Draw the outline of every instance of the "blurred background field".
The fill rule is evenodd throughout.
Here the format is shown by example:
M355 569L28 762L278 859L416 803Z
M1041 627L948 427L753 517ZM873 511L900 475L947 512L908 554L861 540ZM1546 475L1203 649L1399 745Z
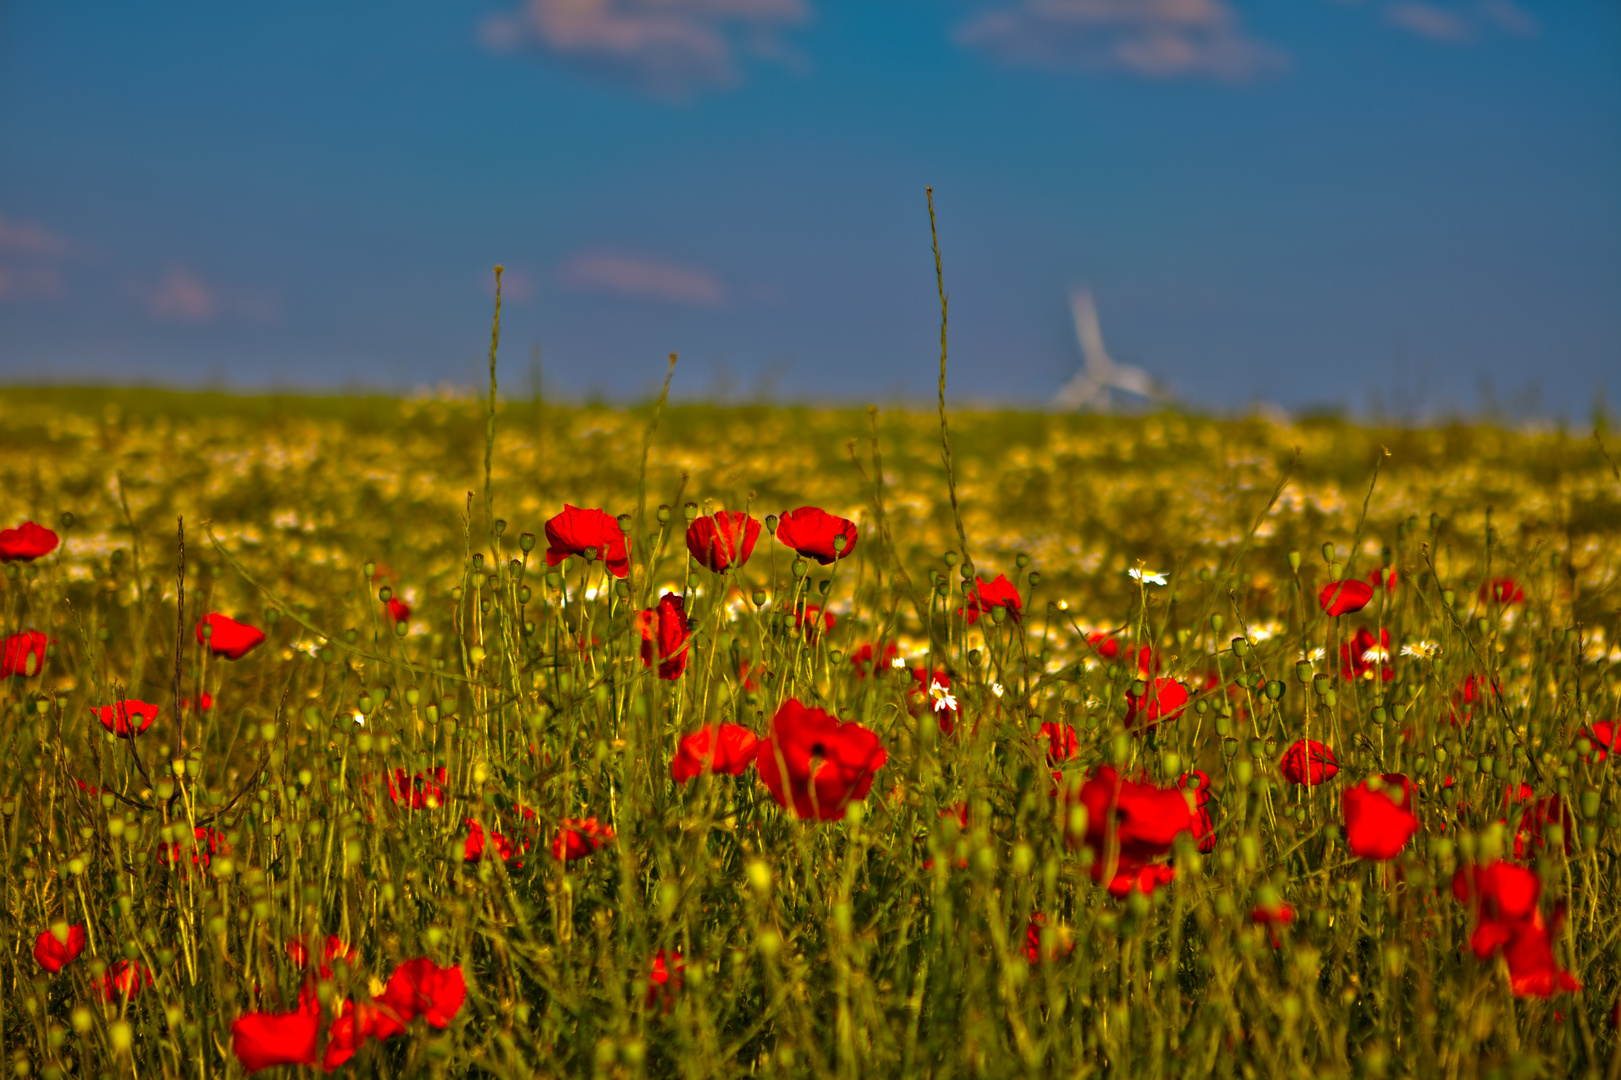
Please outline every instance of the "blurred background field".
M685 405L631 409L500 399L489 445L484 401L14 389L0 391L0 511L59 530L59 551L7 569L4 631L43 630L56 642L41 674L6 681L6 893L0 1031L19 1075L232 1075L229 1023L247 1011L291 1008L305 977L281 948L293 936L338 933L360 957L319 980L322 1005L367 997L400 959L426 954L467 972L468 1002L451 1028L368 1044L348 1067L359 1075L1296 1075L1613 1075L1620 1059L1610 1013L1621 983L1615 787L1592 726L1616 717L1621 654L1621 478L1591 429L1373 428L1340 422L953 412L951 437L967 553L983 579L1006 573L1022 596L1022 617L963 625L956 536L933 412ZM759 731L789 695L875 730L889 754L859 817L821 825L784 815L749 777L669 781L676 737L722 719ZM1107 761L1160 784L1208 772L1216 837L1206 852L1177 842L1172 883L1116 900L1095 883L1059 788ZM1471 913L1446 890L1457 867L1503 856L1535 866L1573 995L1515 998L1499 965L1468 953ZM849 560L800 575L770 535L728 586L689 563L681 539L687 503L768 515L810 504L857 521L861 537ZM522 543L567 503L626 515L634 565L622 591L579 561L554 578ZM1423 829L1390 863L1350 857L1340 832L1340 789L1395 771L1414 777ZM88 923L92 960L142 962L157 980L129 1003L100 1001L78 967L46 979L27 950L54 920ZM635 614L667 589L682 593L696 634L686 675L666 684L640 663ZM1140 645L1195 698L1177 721L1133 729L1126 699ZM264 627L268 643L232 664L204 655L190 628L208 610ZM1328 620L1315 602L1323 582L1393 569L1400 583L1358 615ZM1333 743L1339 781L1304 791L1279 778L1281 750L1304 733ZM160 719L130 745L100 731L88 710L123 696L161 704ZM560 819L591 815L617 833L592 856L564 863L546 854ZM1534 838L1503 789L1579 806ZM444 787L426 808L385 800L386 776ZM1383 657L1338 661L1356 626L1390 632ZM1075 756L1044 761L1042 722L1075 727ZM175 657L178 517L185 520L187 606ZM903 671L853 668L859 647L893 642ZM508 837L518 857L468 856L474 829ZM837 618L812 636L788 616L808 598ZM924 691L940 675L951 685L954 733ZM1245 915L1280 902L1299 915L1280 930ZM1502 687L1488 704L1465 694L1471 677ZM1105 662L1093 634L1115 638L1125 659ZM395 627L379 587L412 611Z

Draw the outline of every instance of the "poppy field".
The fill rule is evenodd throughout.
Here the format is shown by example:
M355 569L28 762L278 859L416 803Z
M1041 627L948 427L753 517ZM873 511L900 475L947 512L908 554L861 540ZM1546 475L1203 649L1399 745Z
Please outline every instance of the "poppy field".
M1379 430L1343 422L951 412L656 404L630 409L518 399L283 399L134 391L0 390L1 844L0 1054L14 1077L419 1076L1525 1077L1621 1075L1621 812L1611 752L1621 710L1621 476L1606 432L1462 425Z

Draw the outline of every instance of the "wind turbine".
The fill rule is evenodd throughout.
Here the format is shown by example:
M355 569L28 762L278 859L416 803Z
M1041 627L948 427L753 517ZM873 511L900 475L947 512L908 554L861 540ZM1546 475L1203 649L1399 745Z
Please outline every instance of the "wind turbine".
M1056 407L1068 410L1092 409L1108 412L1118 391L1148 398L1158 398L1164 396L1148 372L1139 367L1117 363L1107 352L1102 337L1093 297L1089 288L1078 288L1071 293L1070 302L1078 341L1084 360L1084 368L1069 379L1054 398Z

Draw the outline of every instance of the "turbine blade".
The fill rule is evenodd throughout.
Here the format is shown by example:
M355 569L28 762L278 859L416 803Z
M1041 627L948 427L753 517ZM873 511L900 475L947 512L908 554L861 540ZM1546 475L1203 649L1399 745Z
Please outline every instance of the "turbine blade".
M1078 342L1084 358L1086 370L1098 374L1108 371L1113 365L1104 345L1093 299L1090 289L1081 287L1071 293L1071 305Z

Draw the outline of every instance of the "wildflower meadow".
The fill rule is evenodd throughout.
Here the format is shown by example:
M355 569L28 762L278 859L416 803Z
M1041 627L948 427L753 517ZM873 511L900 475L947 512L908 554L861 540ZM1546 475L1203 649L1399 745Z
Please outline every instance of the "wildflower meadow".
M1 844L0 1047L12 1076L953 1077L1615 1077L1621 1073L1621 837L1613 746L1621 704L1621 475L1605 428L1369 427L1338 421L1219 420L1170 411L1129 418L951 410L703 405L595 406L502 394L477 398L277 398L103 390L0 391Z

